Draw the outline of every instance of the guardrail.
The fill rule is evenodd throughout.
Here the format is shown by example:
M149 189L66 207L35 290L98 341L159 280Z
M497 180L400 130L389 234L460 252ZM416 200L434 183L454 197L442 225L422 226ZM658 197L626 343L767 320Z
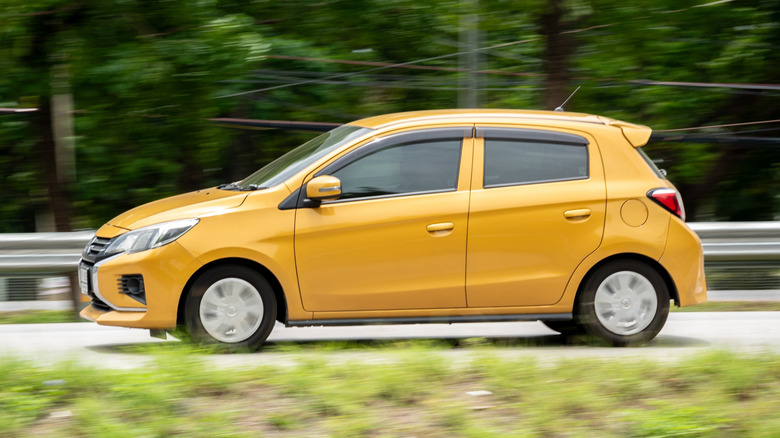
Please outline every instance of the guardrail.
M780 289L780 221L774 222L701 222L687 224L701 237L710 289ZM0 284L0 302L14 295L9 289L24 287L33 290L15 295L35 299L38 286L32 279L67 275L75 271L83 248L93 236L94 231L79 231L77 232L0 234L0 276L7 280L11 278L25 278L32 281L13 281Z
M13 274L61 274L75 271L80 258L81 251L94 235L94 231L77 231L79 232L14 233L0 234L0 274L4 275Z
M701 238L706 262L764 261L780 261L780 222L700 222L698 223L689 223L690 228Z

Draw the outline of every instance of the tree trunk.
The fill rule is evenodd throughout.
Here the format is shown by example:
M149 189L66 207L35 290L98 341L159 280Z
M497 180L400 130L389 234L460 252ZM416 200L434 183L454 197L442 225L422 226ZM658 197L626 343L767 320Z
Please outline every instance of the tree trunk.
M567 34L563 33L568 25L563 21L566 10L563 4L563 0L548 0L545 10L539 18L540 30L545 40L545 52L543 56L544 89L542 103L542 109L552 110L561 105L571 92L570 88L571 76L569 68L571 56L574 50L574 40Z
M38 142L43 173L44 173L51 207L54 219L55 231L71 231L71 213L69 189L66 184L62 184L57 163L57 149L54 134L51 102L49 96L42 96L36 118L36 130L40 136Z
M65 11L72 14L65 19L44 15L36 17L33 27L35 30L28 55L24 58L24 62L32 68L50 75L49 82L42 86L49 87L40 91L38 109L33 119L34 131L38 133L37 147L40 159L41 169L45 179L55 232L72 231L72 215L69 183L71 183L74 175L74 163L68 161L58 150L58 141L55 126L54 106L52 102L52 88L58 80L67 81L62 77L55 77L52 62L53 56L51 44L68 20L77 20L79 10L71 8ZM81 305L78 280L76 272L72 272L68 275L70 284L74 315L77 320ZM60 133L73 131L71 126L59 130ZM69 120L70 114L64 119ZM73 139L63 139L69 142Z

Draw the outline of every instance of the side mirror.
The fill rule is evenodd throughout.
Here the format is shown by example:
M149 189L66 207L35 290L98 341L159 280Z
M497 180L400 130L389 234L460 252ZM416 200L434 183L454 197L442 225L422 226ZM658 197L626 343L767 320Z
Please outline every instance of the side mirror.
M341 181L336 177L327 175L323 175L314 178L307 183L306 188L306 195L309 199L318 201L338 199L342 194Z

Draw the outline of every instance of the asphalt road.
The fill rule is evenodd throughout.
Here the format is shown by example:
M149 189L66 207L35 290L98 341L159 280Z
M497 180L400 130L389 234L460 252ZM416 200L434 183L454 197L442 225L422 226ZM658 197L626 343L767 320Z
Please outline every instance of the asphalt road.
M398 360L404 353L403 349L374 349L358 348L313 350L299 347L329 341L355 340L359 341L417 339L456 340L460 343L477 342L488 348L436 348L434 352L450 357L453 364L469 360L477 355L492 354L507 357L528 357L542 363L583 358L619 359L638 358L662 361L674 361L710 350L729 350L753 354L769 352L780 354L780 312L714 312L710 313L672 313L665 327L656 339L646 346L633 348L614 348L567 344L561 336L537 322L487 323L340 327L286 328L278 324L268 340L272 346L281 347L250 354L220 354L204 355L203 360L219 367L239 367L263 365L293 365L316 355L332 362L370 362ZM140 353L128 352L127 346L160 342L179 342L171 337L166 341L150 337L147 330L107 327L86 323L0 325L0 357L25 359L41 365L64 361L75 361L103 368L134 368L153 362L156 356L150 352ZM171 350L167 345L154 345L147 350Z

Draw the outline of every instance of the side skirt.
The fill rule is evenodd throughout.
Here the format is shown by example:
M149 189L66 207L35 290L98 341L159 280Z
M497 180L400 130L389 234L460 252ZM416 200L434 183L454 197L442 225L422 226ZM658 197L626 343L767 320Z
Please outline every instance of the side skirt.
M523 314L501 315L477 315L455 316L411 317L387 318L366 318L342 319L289 320L285 325L289 327L304 326L336 326L359 325L402 324L453 323L486 322L525 321L547 320L550 321L555 320L562 321L574 319L572 313L556 313L554 314Z

